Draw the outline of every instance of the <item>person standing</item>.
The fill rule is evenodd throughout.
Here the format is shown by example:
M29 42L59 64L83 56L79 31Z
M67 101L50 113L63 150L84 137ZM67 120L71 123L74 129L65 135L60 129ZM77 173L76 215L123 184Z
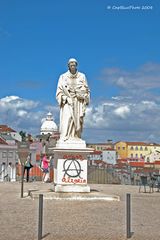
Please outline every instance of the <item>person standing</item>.
M30 170L33 166L31 163L31 153L27 158L27 159L24 166L24 176L26 171L27 172L26 179L27 182L29 182L29 176Z
M49 161L48 155L44 154L42 161L42 167L43 171L42 182L46 182L49 178L49 175L48 177L49 173L49 165L50 159Z

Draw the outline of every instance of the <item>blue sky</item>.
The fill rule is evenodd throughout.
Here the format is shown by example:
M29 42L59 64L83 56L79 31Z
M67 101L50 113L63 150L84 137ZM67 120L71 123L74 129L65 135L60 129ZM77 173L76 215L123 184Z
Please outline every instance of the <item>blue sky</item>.
M67 70L67 62L70 57L75 57L79 63L79 71L84 72L87 76L92 98L90 108L88 111L84 135L89 141L104 141L109 138L116 140L149 140L160 141L159 133L156 129L152 129L151 109L147 107L143 112L139 112L139 116L136 116L136 120L131 125L127 123L133 115L137 115L140 102L142 109L147 102L156 104L154 120L158 123L160 117L157 113L159 107L160 101L159 97L160 89L159 79L160 75L160 31L159 27L160 17L160 2L157 0L151 1L143 0L139 1L133 0L122 0L118 1L106 0L22 0L0 0L0 79L1 85L0 98L2 110L0 110L1 123L7 123L18 129L24 129L38 134L40 123L40 118L44 116L49 108L54 115L55 119L58 124L58 112L55 97L56 88L59 75ZM11 97L6 99L7 96L17 96L21 102L33 101L33 107L29 108L18 107L12 112L12 104L16 107L17 101ZM22 116L18 111L26 111L34 117L34 124ZM116 10L115 7L124 7L135 6L139 6L141 10ZM143 125L144 117L150 119L148 128L143 133ZM142 6L149 6L153 9L146 10L142 10ZM94 120L90 117L93 113L97 116ZM137 128L137 117L140 122ZM99 133L96 140L94 135ZM106 110L106 105L111 107ZM99 117L103 121L98 122ZM110 124L115 120L114 125ZM122 111L122 116L118 115ZM110 114L111 120L107 114ZM136 131L139 131L138 137ZM123 116L124 111L126 115Z

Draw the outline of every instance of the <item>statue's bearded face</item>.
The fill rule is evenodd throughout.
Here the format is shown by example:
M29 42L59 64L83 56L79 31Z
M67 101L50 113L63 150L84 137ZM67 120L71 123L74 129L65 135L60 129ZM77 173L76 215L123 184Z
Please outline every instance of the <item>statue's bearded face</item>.
M77 63L75 62L70 62L68 66L69 66L69 69L72 74L75 74L77 70Z

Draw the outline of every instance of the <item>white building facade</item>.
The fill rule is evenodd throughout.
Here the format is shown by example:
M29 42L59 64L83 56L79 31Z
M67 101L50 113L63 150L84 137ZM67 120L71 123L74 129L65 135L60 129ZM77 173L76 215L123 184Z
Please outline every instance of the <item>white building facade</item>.
M110 149L108 150L103 150L102 153L102 157L103 161L107 163L108 164L114 164L112 165L116 164L117 156L116 150Z
M18 150L17 145L10 145L0 144L0 180L1 182L6 181L12 181L10 182L16 181L16 174L17 166L19 162L18 154ZM30 147L31 161L32 165L35 165L36 163L36 148L34 147Z

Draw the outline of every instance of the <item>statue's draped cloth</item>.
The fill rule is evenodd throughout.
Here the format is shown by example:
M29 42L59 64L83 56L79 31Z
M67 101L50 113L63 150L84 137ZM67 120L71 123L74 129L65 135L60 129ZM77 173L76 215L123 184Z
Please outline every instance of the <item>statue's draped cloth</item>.
M61 140L65 141L69 139L81 138L81 136L83 125L83 119L85 114L86 106L89 102L90 98L90 93L85 75L84 74L77 71L74 75L69 72L71 71L67 71L67 72L61 75L58 82L57 90L56 94L56 98L60 106L60 136ZM71 100L72 102L69 101Z

